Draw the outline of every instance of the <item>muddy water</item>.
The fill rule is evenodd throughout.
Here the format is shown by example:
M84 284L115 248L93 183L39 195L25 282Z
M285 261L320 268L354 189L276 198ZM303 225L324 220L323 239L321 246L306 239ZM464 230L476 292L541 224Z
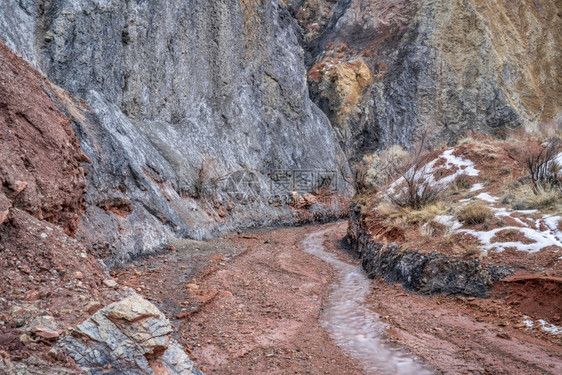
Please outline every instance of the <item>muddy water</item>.
M322 325L327 330L338 345L362 363L368 374L378 374L419 375L432 374L432 372L425 368L405 352L388 341L384 337L384 332L388 325L381 321L377 314L365 307L365 299L369 292L371 286L371 282L360 268L340 260L334 255L326 251L323 243L325 234L329 229L307 235L303 243L305 251L329 263L338 273L337 281L334 285L324 309L322 317Z

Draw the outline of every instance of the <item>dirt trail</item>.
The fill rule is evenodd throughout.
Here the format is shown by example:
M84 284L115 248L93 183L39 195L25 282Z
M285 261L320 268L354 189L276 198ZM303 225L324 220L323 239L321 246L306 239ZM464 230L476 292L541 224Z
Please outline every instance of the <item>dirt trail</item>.
M158 304L176 325L177 338L185 346L196 363L208 374L326 374L343 375L364 374L361 364L340 349L322 327L319 320L336 275L330 266L302 249L302 244L307 234L330 228L325 235L325 248L347 262L354 262L339 246L339 241L345 234L347 222L326 225L253 231L242 235L234 234L206 243L187 241L176 244L174 251L139 260L123 269L115 272L115 277L123 284L131 286ZM548 336L507 323L501 318L500 300L470 300L452 297L416 295L381 280L374 280L372 291L367 299L367 307L381 315L389 327L386 332L387 339L400 345L414 356L422 358L436 373L453 374L562 374L562 348L559 337Z

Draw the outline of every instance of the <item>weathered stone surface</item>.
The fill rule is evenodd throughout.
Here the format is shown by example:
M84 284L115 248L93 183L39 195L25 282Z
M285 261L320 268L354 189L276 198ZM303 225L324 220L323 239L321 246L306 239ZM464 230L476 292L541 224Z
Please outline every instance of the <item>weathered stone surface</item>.
M52 88L44 78L9 50L4 44L0 43L0 212L0 224L4 223L13 209L20 209L35 217L63 227L67 233L72 233L76 230L78 217L83 207L83 189L85 185L84 171L81 164L85 157L70 124L70 119L61 112L50 97L53 93Z
M407 147L423 128L432 128L438 141L451 142L470 130L502 135L507 129L523 126L531 128L561 120L561 53L562 24L560 3L553 0L529 0L513 2L473 0L425 0L407 1L341 0L328 9L334 15L317 37L305 44L309 51L309 79L314 100L332 120L348 153L352 156L396 143ZM358 60L359 55L373 73L374 79L345 119L337 109L341 98L338 84L331 82L334 72ZM300 23L304 33L308 34L309 23ZM320 77L315 64L323 64ZM294 10L298 20L299 12Z
M166 243L169 236L202 239L227 229L296 221L295 212L285 205L272 206L270 171L278 169L344 172L347 167L335 134L325 115L309 100L303 57L292 18L280 2L179 0L131 2L108 0L52 1L48 2L8 0L9 10L0 12L0 37L30 61L36 61L49 79L88 102L91 111L74 110L63 97L57 100L71 118L82 147L89 158L85 212L79 237L92 245L90 250L110 266L143 252L151 251ZM336 201L326 212L346 211L346 205ZM340 178L336 194L347 195L348 187Z
M42 338L48 340L56 340L60 335L60 333L50 328L45 326L40 325L32 328L31 332L34 336Z
M199 374L180 345L171 338L172 327L169 322L155 306L138 295L134 294L101 310L75 328L70 335L62 339L57 346L65 353L74 359L79 366L93 374L157 374L184 375Z
M12 205L10 201L5 195L4 193L0 193L0 226L7 218L9 213L9 209L10 209Z
M33 355L28 358L17 361L13 361L0 355L0 375L79 375L83 375L86 374L78 369L70 369L54 365L50 362L44 359L39 358L38 356Z

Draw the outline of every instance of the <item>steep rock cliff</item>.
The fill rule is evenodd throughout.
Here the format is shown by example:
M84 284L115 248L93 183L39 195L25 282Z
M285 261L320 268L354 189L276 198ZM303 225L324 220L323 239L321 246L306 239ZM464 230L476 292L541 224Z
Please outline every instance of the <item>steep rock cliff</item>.
M111 263L165 244L168 236L203 238L229 228L299 220L298 212L284 204L296 186L287 186L276 196L271 189L278 180L271 172L280 170L292 179L294 170L308 170L306 193L324 185L339 198L311 205L310 215L330 216L346 209L339 199L348 195L348 187L339 176L347 167L336 137L327 118L309 99L303 53L297 38L297 29L285 8L275 1L168 1L162 2L130 1L8 1L8 11L0 12L0 35L8 45L30 61L52 81L86 101L87 110L69 114L83 150L89 157L85 212L79 234L92 248L97 256Z
M550 0L498 1L474 0L405 1L395 0L343 0L336 2L309 1L292 4L291 10L307 38L303 41L308 51L309 79L313 98L330 118L349 155L360 157L362 153L397 143L407 147L422 128L430 128L437 141L453 142L468 131L481 131L501 136L510 128L525 127L532 128L561 122L561 78L562 57L560 53L562 30L560 2ZM374 78L358 99L348 96L344 88L349 86L349 80L340 80L337 70L358 62L366 63ZM324 20L326 13L331 17L329 22L312 22L301 14L314 14L317 19Z

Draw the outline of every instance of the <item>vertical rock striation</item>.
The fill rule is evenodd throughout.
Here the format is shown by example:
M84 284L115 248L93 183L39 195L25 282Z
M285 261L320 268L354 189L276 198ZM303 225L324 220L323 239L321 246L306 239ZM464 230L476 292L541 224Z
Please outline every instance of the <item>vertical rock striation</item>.
M309 99L302 52L290 14L276 1L178 1L149 1L83 0L75 1L19 2L8 0L10 12L0 12L0 36L23 56L36 63L49 79L85 101L90 109L70 116L83 150L90 159L86 203L80 234L85 241L91 243L95 254L112 264L166 243L169 236L204 238L229 228L296 221L295 211L282 204L272 206L269 171L276 170L346 171L345 162L335 134L326 116ZM314 209L327 215L346 209L336 201ZM349 194L341 178L336 193L340 198Z

